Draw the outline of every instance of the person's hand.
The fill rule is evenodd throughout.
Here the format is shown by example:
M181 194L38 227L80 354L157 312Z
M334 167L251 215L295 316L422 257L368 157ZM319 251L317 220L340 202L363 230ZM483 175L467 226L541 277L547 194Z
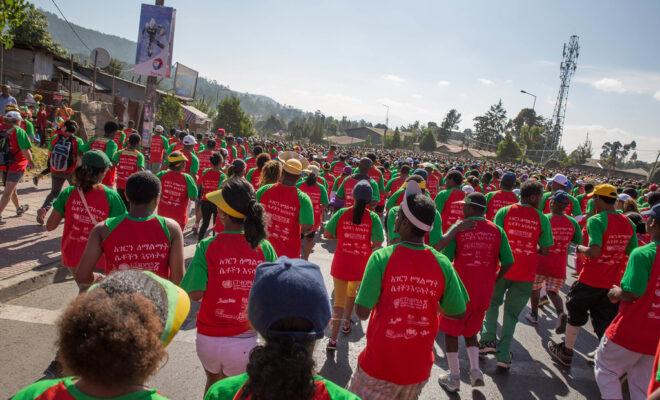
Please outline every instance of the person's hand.
M458 222L457 223L455 228L457 233L458 232L462 232L464 231L473 229L475 226L477 221L475 220L462 220Z
M31 170L35 168L35 166L33 162L32 161L28 161L27 165L27 169Z
M611 289L609 290L608 295L609 300L614 304L618 303L620 300L623 292L621 288L622 287L616 286L618 285L613 285Z

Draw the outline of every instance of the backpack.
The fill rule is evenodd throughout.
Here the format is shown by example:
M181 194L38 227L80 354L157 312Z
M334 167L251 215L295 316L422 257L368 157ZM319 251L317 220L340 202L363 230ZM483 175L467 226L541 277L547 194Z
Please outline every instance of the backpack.
M73 163L73 141L75 140L73 136L67 137L59 134L52 147L49 163L51 172L64 172L68 170Z
M10 149L10 136L11 130L2 129L0 132L0 166L9 166L13 162L14 156Z

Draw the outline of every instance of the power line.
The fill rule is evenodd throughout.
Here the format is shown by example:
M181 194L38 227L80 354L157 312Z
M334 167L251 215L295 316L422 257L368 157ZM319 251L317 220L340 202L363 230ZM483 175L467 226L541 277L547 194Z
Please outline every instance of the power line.
M71 24L67 19L55 0L52 0L52 2L55 6L59 12L62 17L79 40L90 52L92 51L82 39L74 28Z

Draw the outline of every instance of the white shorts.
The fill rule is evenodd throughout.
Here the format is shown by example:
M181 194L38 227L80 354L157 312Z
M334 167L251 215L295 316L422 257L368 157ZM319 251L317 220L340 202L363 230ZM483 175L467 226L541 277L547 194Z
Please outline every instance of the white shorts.
M654 359L653 355L642 354L631 351L609 340L607 336L603 336L599 346L596 351L594 368L596 381L603 398L610 399L623 399L621 384L619 379L625 374L627 374L628 386L631 400L645 400L649 380L651 376Z
M249 357L250 351L257 345L257 335L253 332L247 332L245 333L231 337L218 337L208 336L198 333L196 339L196 348L198 356L205 370L213 374L218 374L222 373L225 376L233 376L241 374L245 372Z

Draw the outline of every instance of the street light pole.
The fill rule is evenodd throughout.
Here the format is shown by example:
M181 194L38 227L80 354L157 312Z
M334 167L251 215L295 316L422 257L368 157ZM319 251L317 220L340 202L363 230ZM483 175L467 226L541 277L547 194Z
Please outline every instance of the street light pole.
M525 94L529 95L533 97L533 108L532 108L535 112L535 104L536 102L537 96L524 90L519 91L524 94Z
M384 149L386 143L386 139L389 122L389 109L390 109L389 105L383 104L383 105L386 109L386 121L384 133L383 137L383 141L382 145Z

